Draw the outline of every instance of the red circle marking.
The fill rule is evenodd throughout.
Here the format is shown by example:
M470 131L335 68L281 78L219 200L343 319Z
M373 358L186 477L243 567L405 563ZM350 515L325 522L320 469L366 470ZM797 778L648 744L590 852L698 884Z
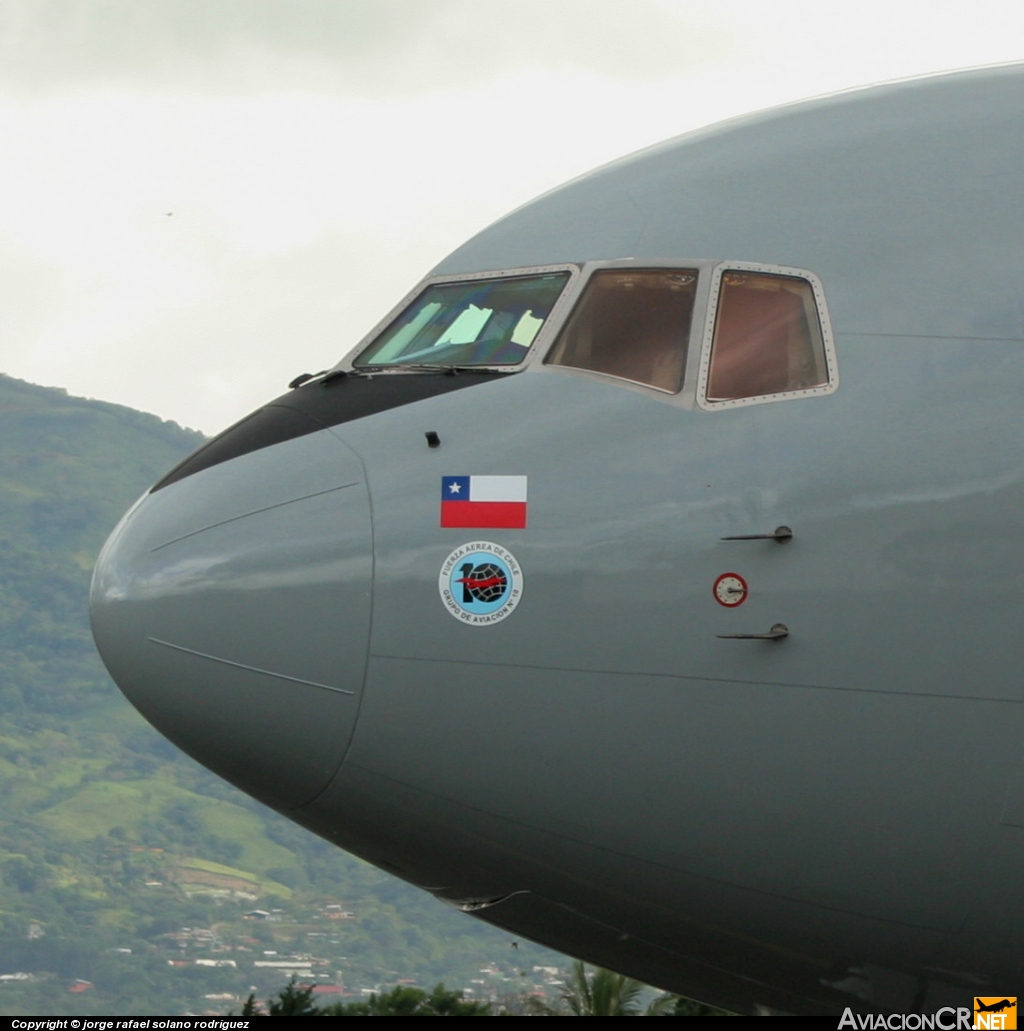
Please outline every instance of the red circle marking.
M717 577L714 583L712 591L713 596L718 603L725 607L737 607L745 601L749 592L748 584L740 574L733 572L726 572ZM720 595L727 593L724 587L720 593L720 587L726 580L735 580L739 583L731 586L725 599Z

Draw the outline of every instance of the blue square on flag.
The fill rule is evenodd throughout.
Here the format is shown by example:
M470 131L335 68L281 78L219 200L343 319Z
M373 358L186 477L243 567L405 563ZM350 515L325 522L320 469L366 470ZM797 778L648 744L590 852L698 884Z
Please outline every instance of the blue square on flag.
M442 481L442 501L458 501L469 500L470 476L443 476Z

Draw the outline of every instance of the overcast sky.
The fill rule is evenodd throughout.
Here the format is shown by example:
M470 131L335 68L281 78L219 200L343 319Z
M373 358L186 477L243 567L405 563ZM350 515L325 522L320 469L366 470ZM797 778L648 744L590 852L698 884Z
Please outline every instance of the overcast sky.
M1024 4L1016 0L859 0L378 0L0 0L0 372L145 410L214 433L282 390L294 375L332 365L443 256L484 225L546 189L627 152L732 115L830 91L909 75L1024 59Z

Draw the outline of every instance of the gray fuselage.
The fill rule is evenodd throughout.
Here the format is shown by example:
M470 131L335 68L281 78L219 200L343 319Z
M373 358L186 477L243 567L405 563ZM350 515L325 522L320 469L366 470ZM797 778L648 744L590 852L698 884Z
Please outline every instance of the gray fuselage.
M968 1004L973 991L1016 992L1024 969L1020 944L1024 919L1024 679L1021 674L1024 477L1020 412L1024 390L1024 68L1008 67L876 87L764 113L676 139L570 182L486 229L434 269L432 278L569 266L574 277L521 369L491 373L384 370L309 382L262 410L270 428L155 488L120 523L97 565L91 602L96 640L113 677L146 718L198 760L320 835L501 927L650 982L748 1013L759 1005L796 1014ZM700 300L682 390L672 393L543 361L594 265L709 269L724 259L811 271L826 292L839 376L831 392L716 408L699 403ZM478 540L509 550L521 568L520 603L499 623L476 625L452 617L439 592L439 571L455 548ZM442 476L528 477L526 528L444 528L437 513ZM712 585L731 572L750 587L742 605L718 604ZM784 624L784 640L724 638ZM768 534L789 526L792 540L722 538Z

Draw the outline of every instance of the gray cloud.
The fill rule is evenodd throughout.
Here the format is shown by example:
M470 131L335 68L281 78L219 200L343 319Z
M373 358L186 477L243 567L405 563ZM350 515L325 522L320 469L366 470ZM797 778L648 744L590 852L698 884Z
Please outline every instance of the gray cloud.
M462 86L515 69L574 69L634 79L685 71L730 47L725 28L716 26L697 2L670 9L651 0L634 0L630 5L602 0L319 0L5 0L0 6L0 87L8 92L59 93L96 86L215 93L297 88L380 96ZM553 104L571 99L552 97Z

